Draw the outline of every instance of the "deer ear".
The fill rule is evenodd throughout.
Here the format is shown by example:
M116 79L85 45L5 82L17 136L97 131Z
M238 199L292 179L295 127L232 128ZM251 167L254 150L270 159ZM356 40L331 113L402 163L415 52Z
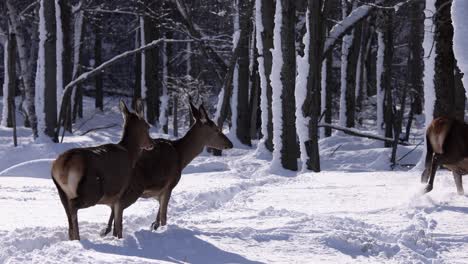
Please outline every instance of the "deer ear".
M122 100L120 100L119 105L120 110L124 118L125 119L130 113L124 101Z
M144 116L144 107L143 103L141 99L137 99L135 103L135 110L137 115L141 118L145 117Z
M199 120L200 118L200 112L198 110L193 104L191 100L189 100L190 108L190 110L192 114L192 116L195 120Z
M208 115L203 105L203 103L202 103L199 108L200 118L200 119L202 122L203 123L207 122L209 119Z

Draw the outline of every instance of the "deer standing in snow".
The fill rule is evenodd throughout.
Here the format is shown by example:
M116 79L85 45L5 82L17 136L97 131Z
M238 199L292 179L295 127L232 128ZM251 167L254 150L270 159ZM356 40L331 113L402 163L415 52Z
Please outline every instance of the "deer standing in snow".
M143 149L153 149L152 141L148 133L149 127L143 116L143 109L141 101L136 102L136 113L130 112L124 102L120 100L120 108L124 120L122 138L118 144L107 144L94 147L70 149L62 154L53 162L51 175L57 189L68 219L70 240L80 240L77 214L78 210L99 204L105 204L111 207L116 218L113 235L122 238L122 221L117 221L123 215L123 208L120 202L120 197L127 187L137 160Z
M438 167L441 165L452 171L458 194L463 195L464 191L462 183L462 175L468 174L468 125L460 121L444 117L440 117L433 120L427 129L426 133L427 149L425 164L425 169L421 176L421 183L428 183L424 191L426 193L432 191L435 175Z
M182 170L197 156L203 151L204 147L208 147L223 150L232 148L233 144L222 132L220 128L209 118L205 109L202 104L198 109L190 102L191 113L195 121L185 136L175 141L163 139L153 139L154 150L145 151L139 159L135 168L131 183L126 191L121 197L120 204L125 208L134 203L139 197L148 198L153 197L157 199L160 204L156 219L151 226L154 231L160 226L166 225L167 219L167 209L173 188L177 185L181 177ZM112 223L116 214L115 210L113 209L110 216L107 227L101 234L103 236L109 233L112 228ZM115 217L115 222L123 220Z

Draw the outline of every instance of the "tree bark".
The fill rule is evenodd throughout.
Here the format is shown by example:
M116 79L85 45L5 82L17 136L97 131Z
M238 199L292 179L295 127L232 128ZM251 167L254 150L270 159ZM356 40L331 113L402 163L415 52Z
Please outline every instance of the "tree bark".
M248 0L238 0L238 9L239 37L238 41L239 55L236 68L234 72L234 80L237 81L233 83L238 87L232 87L237 93L237 102L231 107L236 107L237 117L236 115L237 120L232 120L232 122L236 122L236 130L235 132L237 137L241 143L249 146L251 145L250 130L249 105L249 85L250 81L249 76L249 36L251 32L251 28L250 24L252 11Z
M307 95L303 105L303 115L309 118L308 129L308 135L309 139L304 143L308 158L306 164L307 168L316 172L320 172L320 162L318 142L318 124L320 116L321 85L322 53L325 26L323 25L322 8L323 1L319 0L308 0L308 6L309 40L308 57L309 71L307 81Z
M437 11L435 15L435 71L434 82L436 99L434 107L434 118L442 116L452 117L462 121L464 116L456 111L457 106L455 80L454 74L455 70L455 60L453 50L453 29L451 15L451 0L437 0L435 3L435 7Z
M409 49L410 55L408 59L411 61L409 64L411 74L410 83L411 89L409 92L413 99L412 101L414 114L422 114L423 107L422 106L423 85L424 57L423 41L424 37L424 21L425 17L424 12L424 3L416 1L410 5L411 31L409 42Z
M101 22L102 18L98 18L96 22L96 24L94 28L95 37L94 48L94 61L95 65L100 65L102 62L102 44L101 27L102 23ZM95 88L96 92L95 97L95 107L100 110L103 111L103 78L102 74L100 74L95 76Z
M276 14L281 13L281 25L275 25L275 32L277 27L280 27L281 36L279 36L281 44L279 48L275 46L275 51L280 48L282 54L282 63L280 71L280 83L277 88L273 90L273 93L281 91L280 103L281 105L281 123L280 130L274 130L275 135L281 142L281 149L274 145L275 151L280 153L281 164L283 168L295 171L298 169L297 164L297 160L299 151L296 139L295 95L296 60L295 41L295 3L289 0L277 0L280 1L281 10L276 10Z
M37 119L35 107L35 92L33 83L32 74L31 74L33 70L31 65L33 65L27 58L36 58L32 54L28 54L28 49L23 28L21 26L19 18L18 11L15 6L14 0L7 0L6 3L7 8L12 32L15 34L18 52L20 69L22 77L21 80L22 80L25 92L26 110L27 115L28 115L27 119L29 120L33 133L33 137L35 138L38 136ZM36 40L32 36L32 41Z
M36 79L36 90L44 94L38 94L36 91L36 96L40 96L36 100L39 104L37 110L42 112L43 118L39 127L39 133L43 133L47 136L53 138L55 134L55 129L57 125L57 96L56 92L57 88L56 75L56 41L55 4L54 0L42 0L40 9L42 21L39 22L41 31L39 35L40 41L39 45L40 53L38 61Z
M4 68L5 73L4 88L7 93L3 95L4 97L3 103L5 104L3 109L7 111L2 113L3 117L2 123L7 127L13 127L14 123L15 123L13 119L14 115L15 107L15 99L16 77L16 46L15 35L10 29L10 33L8 33L7 39L4 44L7 48L5 49L6 53L4 55L6 58ZM11 28L11 26L8 27Z

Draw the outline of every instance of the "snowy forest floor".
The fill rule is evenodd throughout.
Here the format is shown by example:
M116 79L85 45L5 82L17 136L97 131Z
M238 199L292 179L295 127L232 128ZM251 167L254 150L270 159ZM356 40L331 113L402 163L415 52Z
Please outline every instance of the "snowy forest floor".
M148 231L156 215L157 202L151 199L141 199L124 212L124 238L100 237L99 233L105 226L110 210L104 205L78 211L82 241L68 241L66 217L50 175L50 164L55 157L66 149L118 141L121 121L116 99L103 114L92 111L85 113L85 117L76 127L92 116L73 136L66 136L64 144L32 142L29 129L19 128L19 147L12 147L10 129L0 128L0 263L252 263L465 263L468 258L468 222L464 220L468 212L468 197L457 195L451 174L443 169L438 173L434 190L428 195L421 196L420 171L390 170L389 161L390 150L382 148L382 143L356 137L336 135L320 141L322 173L298 173L269 171L269 154L258 152L254 148L240 147L225 152L222 157L213 157L204 152L185 169L180 183L174 190L169 207L168 226L156 232ZM79 136L83 131L116 122L116 127ZM415 164L421 154L421 147L400 162ZM414 147L399 147L398 157L402 156ZM94 109L90 99L86 99L87 109ZM153 137L162 136L152 132Z

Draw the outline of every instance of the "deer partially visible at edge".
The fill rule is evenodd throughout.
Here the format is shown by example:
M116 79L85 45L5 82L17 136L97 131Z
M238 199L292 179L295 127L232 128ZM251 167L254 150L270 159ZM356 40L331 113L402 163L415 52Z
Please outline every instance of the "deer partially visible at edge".
M70 240L80 240L77 214L78 210L99 204L105 204L111 207L116 217L113 235L122 238L122 220L123 208L120 202L120 198L128 185L137 160L143 149L153 149L153 144L148 132L150 127L143 117L143 109L141 101L136 102L136 113L130 112L124 102L120 100L120 108L124 120L122 138L118 144L107 144L94 147L70 149L62 154L53 162L51 175L57 189L68 219Z
M207 147L222 150L233 148L232 142L224 135L219 127L209 118L205 109L202 104L198 110L190 101L191 116L196 120L185 136L177 140L153 139L154 150L143 152L136 165L133 178L126 192L122 195L120 204L125 208L134 203L139 197L148 198L156 198L159 202L160 206L155 221L151 224L151 229L156 230L160 226L165 226L167 222L167 209L172 191L179 181L181 177L182 170L197 156ZM112 210L107 227L100 235L107 235L111 230L116 211ZM120 221L123 219L115 217L115 221Z
M458 194L463 195L464 191L462 183L462 176L468 173L468 124L454 119L444 117L440 117L433 120L427 129L426 133L427 151L425 162L425 169L421 176L421 183L428 183L424 191L425 193L429 192L433 189L433 185L436 172L439 166L443 166L452 171Z

